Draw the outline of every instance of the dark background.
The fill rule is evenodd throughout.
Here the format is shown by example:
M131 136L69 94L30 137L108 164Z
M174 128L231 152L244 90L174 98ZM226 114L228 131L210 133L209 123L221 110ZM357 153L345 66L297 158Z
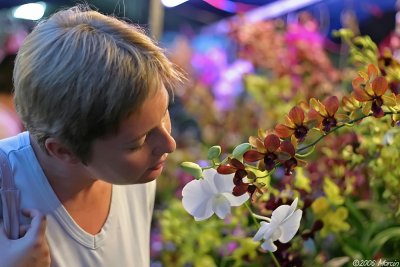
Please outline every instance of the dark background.
M380 42L390 31L394 29L396 8L395 7L396 0L323 0L318 3L304 8L311 12L317 17L323 17L324 22L327 35L333 29L341 28L341 18L345 10L353 12L356 16L359 22L361 33L369 34L374 40ZM237 12L243 12L246 8L249 10L273 3L285 1L283 0L228 0L224 1L208 0L191 0L173 8L163 8L163 16L159 18L162 22L162 32L168 32L170 31L179 32L189 28L195 32L200 30L204 27L235 15L236 13L216 8L216 3L225 3L225 6L245 6L245 8L233 10ZM149 20L151 0L88 0L87 3L97 8L102 12L128 18L133 22L148 26ZM83 1L71 0L47 0L46 16L58 9L65 7L71 6L77 3L83 3ZM0 0L0 10L6 10L7 8L31 2L27 0Z

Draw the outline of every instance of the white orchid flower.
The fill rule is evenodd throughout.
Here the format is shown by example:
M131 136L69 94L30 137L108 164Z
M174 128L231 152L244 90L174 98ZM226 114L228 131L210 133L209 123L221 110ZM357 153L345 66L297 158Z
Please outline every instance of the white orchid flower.
M295 210L297 206L298 199L296 198L291 205L282 205L273 211L271 219L259 216L256 217L269 220L269 222L262 221L260 229L258 230L253 239L255 241L259 241L263 239L264 241L260 246L265 250L273 252L277 250L276 246L273 242L277 240L283 243L289 242L294 236L298 230L300 225L300 221L302 216L302 210Z
M214 169L207 169L203 171L203 179L194 180L185 185L182 192L183 199L181 200L186 211L192 215L198 221L207 219L215 213L219 218L223 219L231 212L231 206L240 206L249 199L249 194L245 194L237 197L232 194L232 191L234 187L233 178L233 174L225 175L220 174Z

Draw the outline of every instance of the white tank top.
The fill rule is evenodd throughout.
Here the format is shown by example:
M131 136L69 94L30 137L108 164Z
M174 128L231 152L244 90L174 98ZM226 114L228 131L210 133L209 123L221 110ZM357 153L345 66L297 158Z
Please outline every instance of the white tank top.
M155 194L155 181L145 184L119 186L113 184L111 205L108 217L101 231L97 235L92 235L86 232L77 225L59 201L47 180L30 144L29 133L25 132L14 137L6 139L0 141L0 148L8 155L14 175L15 183L21 194L21 208L35 208L46 214L47 220L46 236L49 244L51 256L51 267L146 267L150 266L150 230ZM21 217L20 221L27 223L26 219Z

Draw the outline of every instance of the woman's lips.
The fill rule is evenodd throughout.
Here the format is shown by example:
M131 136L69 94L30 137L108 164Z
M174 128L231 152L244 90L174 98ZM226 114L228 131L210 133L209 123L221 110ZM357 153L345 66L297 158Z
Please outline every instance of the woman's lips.
M148 169L155 171L156 170L157 170L161 169L164 165L165 164L165 160L163 161L162 161L158 163L152 167Z

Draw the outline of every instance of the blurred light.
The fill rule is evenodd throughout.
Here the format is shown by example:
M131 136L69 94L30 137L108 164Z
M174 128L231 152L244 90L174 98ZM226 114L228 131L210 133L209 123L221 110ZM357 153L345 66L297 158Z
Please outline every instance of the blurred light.
M325 0L279 0L252 10L243 14L243 16L247 21L252 22L257 22L263 20L275 18L280 16L320 2L327 1ZM206 27L202 30L205 32L213 32L224 33L228 32L231 28L231 24L237 17L226 19Z
M183 3L189 1L187 0L161 0L162 4L165 6L170 8L173 7L177 6Z
M14 17L19 19L34 20L38 20L43 17L46 8L46 4L43 2L39 2L35 3L30 3L19 6L13 9L13 13L12 11Z
M251 22L255 22L260 21L265 19L274 18L279 16L311 5L320 2L324 0L280 0L282 1L277 1L267 5L251 11L246 14L247 19Z

